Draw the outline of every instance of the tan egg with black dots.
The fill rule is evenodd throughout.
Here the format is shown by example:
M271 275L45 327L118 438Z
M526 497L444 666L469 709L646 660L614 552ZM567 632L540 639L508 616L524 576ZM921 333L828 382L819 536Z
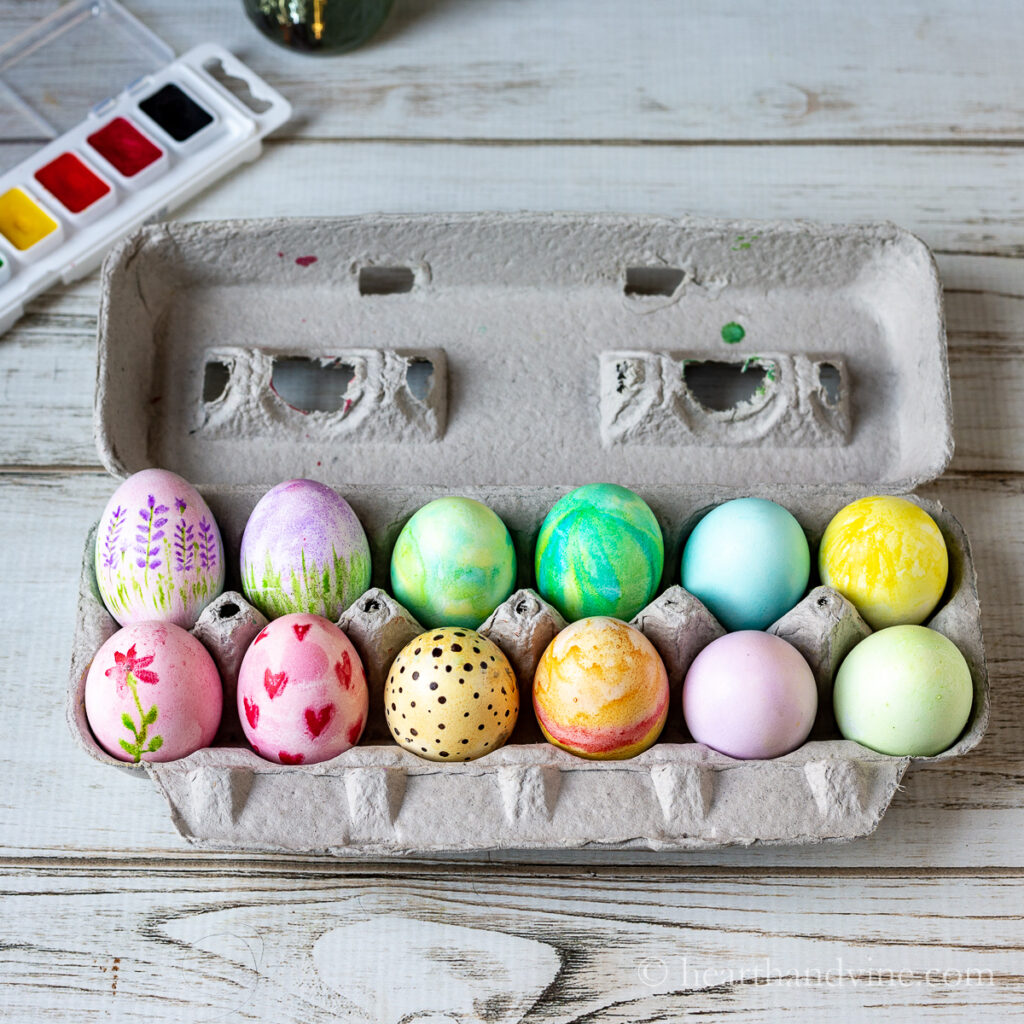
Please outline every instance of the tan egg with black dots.
M401 746L419 756L435 761L467 761L476 759L504 745L516 724L519 707L519 696L515 675L507 658L496 644L466 627L443 627L422 633L404 647L393 663L384 690L386 718L392 735Z

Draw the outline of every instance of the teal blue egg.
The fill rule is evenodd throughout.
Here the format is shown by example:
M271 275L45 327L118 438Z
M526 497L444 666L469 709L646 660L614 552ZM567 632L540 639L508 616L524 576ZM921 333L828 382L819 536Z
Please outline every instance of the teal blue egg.
M727 630L763 630L791 609L802 597L808 585L810 569L810 550L803 529L791 513L776 503L762 498L740 498L721 504L703 517L687 539L682 558L682 586L701 600Z
M626 487L599 482L583 486L562 497L550 510L542 525L536 545L535 564L538 592L570 621L595 616L608 616L628 621L654 598L664 569L664 542L658 521L645 501Z
M447 497L432 501L419 509L406 524L399 535L392 553L391 576L393 594L425 627L460 626L476 629L512 592L516 577L516 556L511 536L501 519L485 504L463 497Z

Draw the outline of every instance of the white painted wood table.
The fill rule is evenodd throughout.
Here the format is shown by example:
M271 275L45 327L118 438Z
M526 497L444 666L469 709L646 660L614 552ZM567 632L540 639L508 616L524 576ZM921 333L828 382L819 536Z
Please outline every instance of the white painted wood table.
M700 1013L740 1020L1024 1020L1024 772L1021 765L1024 655L1024 86L1020 57L1024 10L1018 0L969 5L953 0L680 3L675 0L401 0L381 37L362 51L337 59L298 58L271 46L244 20L237 0L129 0L128 6L178 51L209 37L229 46L294 100L296 118L269 143L265 156L180 211L183 218L504 209L648 212L849 220L890 219L920 234L936 251L946 292L957 450L950 472L923 492L946 503L968 528L977 558L993 695L993 722L981 747L965 759L911 772L874 837L845 846L732 850L683 856L588 854L515 855L393 863L195 854L177 836L155 788L90 762L72 745L62 714L82 539L112 489L91 443L97 277L44 296L0 343L0 609L0 875L0 1020L17 1021L662 1021ZM55 8L56 0L0 0L0 36L7 37Z

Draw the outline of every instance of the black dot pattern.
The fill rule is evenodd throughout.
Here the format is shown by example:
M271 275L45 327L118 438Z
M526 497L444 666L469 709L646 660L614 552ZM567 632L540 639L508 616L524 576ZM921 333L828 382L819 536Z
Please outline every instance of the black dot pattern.
M472 760L502 746L512 732L519 710L519 697L515 677L506 657L494 643L472 630L443 628L419 636L402 650L393 663L385 685L384 706L389 728L397 743L412 752L436 761ZM466 661L469 650L478 660Z

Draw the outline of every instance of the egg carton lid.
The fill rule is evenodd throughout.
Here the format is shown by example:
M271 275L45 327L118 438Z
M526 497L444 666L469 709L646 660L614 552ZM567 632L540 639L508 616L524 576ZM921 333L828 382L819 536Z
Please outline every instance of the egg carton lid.
M771 483L810 487L863 485L900 493L942 473L953 454L952 418L940 284L930 251L919 239L890 223L847 226L625 215L481 213L155 224L141 229L110 252L102 271L95 426L100 457L111 472L123 476L154 464L174 470L199 485L272 483L305 475L340 485L551 485L607 479L639 487L676 482L750 490Z

